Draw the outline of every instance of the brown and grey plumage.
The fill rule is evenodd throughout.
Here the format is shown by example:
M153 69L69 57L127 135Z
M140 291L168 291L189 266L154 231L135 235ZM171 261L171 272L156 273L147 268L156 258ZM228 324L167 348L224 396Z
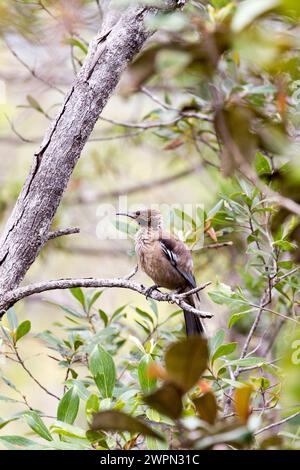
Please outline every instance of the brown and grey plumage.
M193 262L191 254L183 242L177 239L173 236L163 231L162 217L159 211L150 209L133 212L121 213L117 215L125 215L135 220L140 227L135 240L135 248L139 265L144 272L154 281L155 285L150 289L162 287L172 290L184 292L192 289L196 287L195 278L193 274ZM184 311L185 322L187 335L202 335L204 331L200 318L196 315L186 311ZM185 300L194 307L198 299L194 295L189 297Z

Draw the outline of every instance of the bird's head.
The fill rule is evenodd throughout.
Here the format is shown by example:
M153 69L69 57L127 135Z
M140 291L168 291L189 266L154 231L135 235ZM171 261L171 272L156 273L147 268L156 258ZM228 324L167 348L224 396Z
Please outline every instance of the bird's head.
M162 217L160 211L159 211L155 209L143 209L135 211L124 213L117 213L118 216L126 216L131 218L135 220L138 224L139 225L145 227L150 227L154 229L159 229L162 225Z

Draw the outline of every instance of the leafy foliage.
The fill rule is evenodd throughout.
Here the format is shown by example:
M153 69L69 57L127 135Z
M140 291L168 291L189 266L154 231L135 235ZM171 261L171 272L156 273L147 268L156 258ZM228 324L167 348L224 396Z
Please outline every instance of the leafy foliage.
M209 339L184 337L180 311L169 308L166 312L152 300L146 305L125 304L107 308L104 291L88 292L80 288L71 289L64 302L54 306L62 317L41 332L36 319L20 321L14 309L9 310L1 327L1 357L16 362L48 399L56 400L56 415L49 418L45 411L32 407L30 398L15 383L15 378L1 373L1 401L21 410L0 418L0 444L9 449L146 449L179 448L208 449L224 448L247 449L299 449L300 390L299 379L300 348L299 309L300 302L299 245L299 188L298 137L299 117L298 80L300 64L297 49L300 12L298 0L214 0L190 3L181 11L160 13L148 19L150 27L163 29L163 40L150 43L129 67L126 80L120 85L119 93L124 96L143 90L152 101L152 109L148 109L137 128L142 133L131 137L140 148L152 145L168 162L168 169L178 166L179 161L195 160L198 166L191 174L197 179L199 168L204 172L205 188L214 184L218 195L211 199L208 210L198 206L192 214L176 206L165 215L174 234L184 240L194 254L196 273L212 276L213 284L204 300L215 314L214 323L209 328ZM38 30L44 11L29 2L18 2L19 8L7 2L0 6L1 35L11 28L26 38ZM25 348L28 338L38 340L63 377L60 383L46 385L31 371ZM72 26L62 41L63 47L71 48L73 65L80 64L87 52L85 41L74 32L78 27L75 14L64 21ZM49 107L42 97L27 95L23 107L42 118L49 119ZM94 157L91 173L120 172L112 164L114 148L109 147L107 160ZM0 190L0 214L15 197L17 190ZM133 238L136 228L131 224L118 221L115 228ZM82 202L81 182L78 175L69 199ZM8 429L16 423L26 426L26 436L12 435ZM116 122L113 128L123 138L128 125ZM56 15L63 15L56 2L43 2L55 10ZM90 11L92 2L82 1L78 10ZM24 20L27 7L31 13L28 23ZM215 250L225 247L225 252Z

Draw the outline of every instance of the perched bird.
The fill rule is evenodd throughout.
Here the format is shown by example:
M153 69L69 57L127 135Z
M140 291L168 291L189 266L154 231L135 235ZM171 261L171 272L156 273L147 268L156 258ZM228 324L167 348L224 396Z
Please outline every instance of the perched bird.
M116 215L123 215L134 219L140 227L136 235L135 242L135 248L139 266L156 284L148 289L148 293L161 287L180 292L186 292L196 287L195 278L193 274L193 261L190 252L184 243L173 236L163 231L163 223L161 214L158 210L147 209L134 212L120 213ZM204 331L200 318L196 315L187 311L184 311L186 330L187 335L202 335ZM197 295L190 295L184 300L195 308L197 301Z

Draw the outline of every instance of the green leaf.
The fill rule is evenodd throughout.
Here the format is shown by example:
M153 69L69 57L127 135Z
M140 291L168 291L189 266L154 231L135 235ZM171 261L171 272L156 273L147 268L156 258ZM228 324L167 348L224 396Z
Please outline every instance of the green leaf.
M231 343L224 344L218 347L214 354L212 358L212 364L213 364L215 360L221 357L226 356L230 354L235 351L237 344L238 343L233 342Z
M192 229L196 229L197 227L196 221L187 213L178 208L174 208L174 212L183 224L188 223L194 228Z
M0 420L0 429L4 428L7 424L11 423L11 422L19 420L21 418L23 418L23 412L18 412L7 418L2 419L1 417Z
M35 442L34 441L20 436L14 435L9 435L5 436L0 436L0 443L2 443L6 448L11 450L16 449L32 448L39 449L47 449L48 447L39 445Z
M0 395L0 401L15 403L19 403L17 402L19 401L6 396Z
M11 331L15 331L17 329L18 325L18 321L14 308L10 308L7 313L7 318L9 325Z
M77 416L79 408L79 403L80 401L78 393L75 387L71 387L65 394L61 400L58 407L57 412L57 420L65 422L69 424L73 424Z
M63 41L67 44L71 45L80 49L85 54L87 54L88 50L86 45L82 42L76 38L72 37L68 38L67 38Z
M149 320L152 326L154 326L154 320L151 314L150 314L144 310L143 310L138 307L136 307L135 310L139 315L147 320Z
M243 305L245 304L245 300L242 296L241 294L236 293L232 291L231 287L225 284L221 283L220 283L217 290L208 293L209 297L217 304L224 305L222 304L233 305Z
M156 379L152 378L149 377L148 371L149 365L154 362L152 358L149 354L145 354L141 359L138 366L138 375L140 384L143 392L145 393L149 393L155 387L156 383Z
M37 100L30 95L26 95L28 96L26 98L30 106L31 107L37 111L43 114L45 114L43 109L37 101Z
M272 168L269 160L266 156L259 152L257 152L256 157L255 164L256 170L259 176L264 175L268 175L272 174Z
M99 315L103 322L105 327L108 325L109 321L108 315L101 309L98 310L99 314Z
M68 307L62 306L64 305L59 305L60 308L67 313L77 318L85 318L85 314L84 313L75 311L75 310Z
M207 342L204 338L193 336L191 336L180 342L175 343L166 351L165 358L166 369L170 380L174 382L177 386L181 388L184 393L191 389L199 379L207 367L208 359L208 349Z
M282 251L291 251L296 249L297 247L297 245L286 240L280 240L273 242L273 246L279 247Z
M85 439L86 437L86 431L83 429L64 422L58 421L56 421L51 427L51 429L52 433L59 434L57 435L81 439Z
M19 325L16 331L16 342L18 341L28 333L31 329L31 322L28 320L26 320Z
M142 435L155 437L164 440L162 436L153 430L143 422L135 417L131 416L119 411L115 410L110 410L106 411L103 411L95 414L92 425L92 431L103 431L124 432L137 433Z
M208 219L212 219L220 210L223 206L225 201L221 200L208 212L207 217Z
M69 289L74 298L82 305L83 309L85 309L85 297L83 292L81 288L79 287L75 288L73 288Z
M101 295L102 295L103 291L98 291L94 293L90 299L88 303L88 311L90 311L93 306L97 300L98 300Z
M134 320L136 324L138 324L143 330L146 334L148 336L151 332L152 329L148 322L145 320L144 322L136 320ZM147 325L149 326L146 326Z
M52 441L53 439L50 433L39 415L34 411L29 411L24 414L25 419L27 423L33 431L44 439L48 441Z
M210 340L209 344L210 346L210 352L212 356L216 350L223 342L225 338L225 330L220 328Z
M16 386L10 379L5 376L0 372L1 377L4 382L7 386L15 391L19 394L20 394L20 393Z
M66 384L68 387L69 388L74 387L74 388L78 394L79 398L80 398L85 401L87 400L90 394L85 383L75 378L76 379L69 379L66 383Z
M248 313L252 312L253 310L254 309L250 309L244 312L238 313L233 314L230 318L228 324L228 328L231 328L233 326L240 320Z
M115 310L111 317L111 321L114 320L115 320L120 316L121 316L122 313L127 306L129 304L125 304Z
M88 399L86 403L86 414L89 416L99 411L100 402L99 401L99 397L95 394L91 394Z
M86 438L92 443L96 443L98 447L96 448L103 450L109 450L109 447L106 441L106 434L97 431L93 431L89 430L86 433Z
M105 351L99 344L93 350L90 356L89 361L89 367L92 374L94 378L96 384L103 398L111 398L113 393L114 388L116 379L116 371L115 367L114 362L110 354Z

